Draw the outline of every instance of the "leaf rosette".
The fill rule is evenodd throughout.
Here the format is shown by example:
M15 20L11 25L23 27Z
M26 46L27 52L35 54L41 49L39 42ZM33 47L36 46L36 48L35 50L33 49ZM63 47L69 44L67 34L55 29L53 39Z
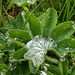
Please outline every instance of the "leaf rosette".
M64 56L69 52L71 52L73 54L72 52L75 52L75 38L72 34L74 33L75 29L75 23L72 21L64 22L57 25L56 26L57 22L57 14L55 10L50 8L49 8L44 15L42 22L40 22L38 18L36 18L33 14L30 16L28 16L32 13L26 12L23 11L23 12L19 14L16 20L17 21L11 21L13 24L13 28L15 29L11 29L11 27L11 25L7 23L7 26L10 27L10 28L6 28L11 30L8 31L9 36L7 36L11 39L15 46L14 49L15 51L11 54L9 55L11 55L13 59L16 59L13 61L12 59L12 62L17 62L21 62L21 64L18 64L16 69L11 70L11 74L7 74L7 75L11 75L13 71L13 75L15 74L16 75L16 73L17 71L17 74L21 74L21 72L19 73L18 72L22 70L21 69L25 68L24 69L22 72L25 75L32 75L37 73L37 71L41 71L40 69L43 64L44 67L44 64L48 63L49 65L49 72L47 72L47 69L45 72L50 75L64 75L61 73L65 72L64 73L68 74L68 67L67 67L68 65L67 61L65 61L64 59L61 61L60 59L63 57L64 58L67 59ZM7 48L2 46L6 46L2 43L0 43L0 49L2 49L3 50L5 48ZM51 67L51 63L53 66L53 64L58 65L58 67L52 66ZM0 36L1 40L2 38L2 36ZM25 74L28 73L30 74ZM22 29L23 27L23 31ZM64 61L64 65L63 63ZM65 68L66 66L67 68ZM32 73L34 74L31 74Z

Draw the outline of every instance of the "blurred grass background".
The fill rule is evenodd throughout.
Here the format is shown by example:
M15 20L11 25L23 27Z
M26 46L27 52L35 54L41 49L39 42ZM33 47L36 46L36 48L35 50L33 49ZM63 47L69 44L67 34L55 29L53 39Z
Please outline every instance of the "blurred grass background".
M56 9L58 16L58 23L60 23L66 21L75 21L75 0L43 0L42 4L34 11L34 13L41 21L44 13L49 7L52 8ZM0 3L2 2L2 4L1 3L0 5L0 15L2 10L2 13L3 17L2 15L3 20L2 21L6 20L7 19L7 15L8 12L8 14L10 18L12 18L14 21L19 12L21 12L23 10L31 12L40 2L40 0L36 0L38 1L34 4L28 5L25 6L27 7L20 7L15 4L11 4L12 6L11 5L9 10L8 8L9 4L10 4L11 0L0 0ZM7 14L5 11L3 8L3 7L6 9L6 12L7 10ZM2 7L2 6L1 5L3 5L4 6ZM0 20L1 22L1 17Z

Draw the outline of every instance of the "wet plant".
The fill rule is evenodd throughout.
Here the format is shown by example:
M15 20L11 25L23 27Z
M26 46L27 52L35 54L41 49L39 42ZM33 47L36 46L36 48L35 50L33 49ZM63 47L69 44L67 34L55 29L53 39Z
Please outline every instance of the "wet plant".
M56 10L53 8L48 8L44 14L43 20L41 21L34 15L33 14L33 10L32 13L31 13L24 11L20 12L17 17L15 21L9 18L3 22L4 27L1 27L0 30L0 74L7 75L74 75L75 73L75 36L74 38L73 34L75 30L75 25L74 21L69 21L61 23L57 25L57 19L58 19ZM4 9L6 12L6 13L8 12ZM18 3L19 4L21 5L22 4ZM35 1L37 0L33 0Z

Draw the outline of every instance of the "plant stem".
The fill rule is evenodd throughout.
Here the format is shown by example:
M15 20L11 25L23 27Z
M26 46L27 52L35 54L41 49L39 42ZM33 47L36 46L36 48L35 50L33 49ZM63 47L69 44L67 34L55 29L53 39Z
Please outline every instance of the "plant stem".
M34 8L34 9L27 18L23 25L21 29L23 29L27 22L30 17L33 13L40 5L43 1L43 0Z
M50 56L45 55L45 59L49 62L53 63L58 64L58 60L54 58L48 57Z

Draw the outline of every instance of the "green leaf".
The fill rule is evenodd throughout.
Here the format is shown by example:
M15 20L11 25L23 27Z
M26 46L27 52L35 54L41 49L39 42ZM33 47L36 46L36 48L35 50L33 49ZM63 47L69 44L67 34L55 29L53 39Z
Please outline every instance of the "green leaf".
M75 39L71 38L67 38L69 39L66 39L56 44L58 44L58 52L59 52L61 56L65 56L68 52L72 52L71 53L75 51L75 44L74 46L75 42Z
M49 66L48 67L48 71L49 71L55 75L63 75L58 67L51 65Z
M7 8L8 9L10 9L11 8L13 4L17 4L19 6L25 7L25 6L30 4L34 4L37 0L11 0Z
M46 37L50 36L50 35L52 31L55 27L57 22L57 14L55 10L50 8L46 11L46 12L44 16L44 18L42 22L42 36Z
M20 6L24 3L34 4L36 1L37 0L16 0L15 3L19 6Z
M17 46L23 47L26 46L22 43L18 41L11 39Z
M55 48L55 44L56 45L54 41L53 42L51 38L45 39L46 38L42 38L42 36L35 36L33 40L29 41L27 44L28 51L25 53L24 58L27 59L31 59L35 68L38 68L39 66L39 65L43 64L45 58L44 57L44 56L47 52L47 50L52 50L50 49Z
M20 12L17 17L15 22L16 22L17 27L15 28L20 29L21 29L22 26L24 22L23 18Z
M69 39L66 39L58 43L58 47L63 47L61 48L65 47L64 48L70 47L68 48L75 48L75 44L74 46L75 42L75 39L71 38L67 38Z
M32 60L29 60L29 67L31 72L34 73L35 73L35 67L33 65Z
M0 72L5 69L5 70L9 70L8 66L6 65L0 64Z
M45 60L47 60L49 62L56 64L58 64L58 60L56 58L52 58L48 56L45 56Z
M9 29L7 30L12 29L10 22L11 21L12 24L15 29L17 28L16 24L14 20L10 18L10 21L9 20L9 19L4 21L4 28Z
M69 64L68 60L65 59L64 63L63 61L63 74L66 75L68 74L69 70Z
M71 48L67 47L68 48L61 48L61 47L57 49L58 53L60 53L61 58L62 57L68 54L69 51L70 53L75 51L75 48Z
M21 30L17 29L18 30L13 29L15 30L10 30L9 33L9 37L14 38L18 38L22 40L26 43L31 40L31 37L29 32L25 30Z
M41 24L39 20L33 15L29 18L29 20L28 21L30 29L31 32L33 36L40 35L41 35Z
M37 35L41 35L41 24L39 20L33 15L31 15L28 20L30 31L33 37ZM23 15L26 20L27 18L30 14L31 13L26 12L22 12Z
M1 43L0 45L0 49L4 49L4 47Z
M12 57L17 60L19 60L25 57L24 56L24 55L27 50L27 48L25 47L22 48L16 51L12 54Z
M12 70L8 70L6 73L6 75L33 75L35 74L31 74L30 70L29 69L28 62L27 61L23 61L25 62L17 63L17 65L15 65L15 68L14 66ZM12 66L13 66L13 65L12 64Z
M59 70L60 68L61 73L63 73L63 68L61 59L60 59L58 64Z
M65 39L70 37L74 32L75 30L73 26L74 26L74 23L71 21L66 22L62 23L55 27L51 34L51 36L57 43L60 42Z
M59 58L61 58L59 53L56 49L58 48L54 49L52 49L48 50L48 53L52 53L50 55L51 57L52 55L53 59L55 54L55 58L59 60L61 59Z

